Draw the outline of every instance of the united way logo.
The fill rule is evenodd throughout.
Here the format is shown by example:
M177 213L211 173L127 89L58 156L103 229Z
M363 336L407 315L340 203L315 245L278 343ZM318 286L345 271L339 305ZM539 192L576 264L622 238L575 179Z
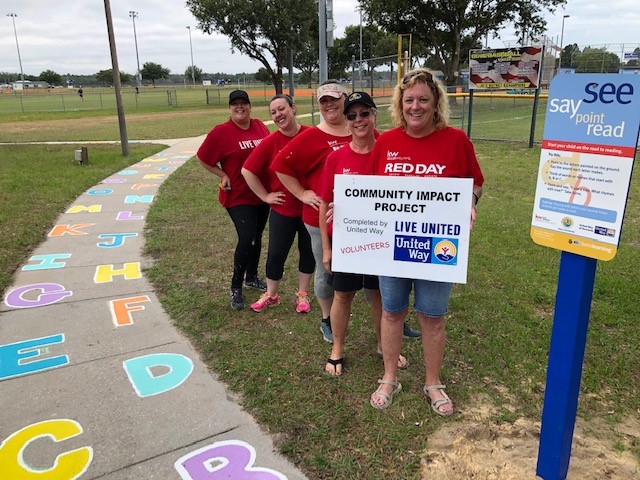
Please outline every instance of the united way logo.
M435 245L434 252L435 256L443 263L448 263L455 259L457 253L457 249L453 242L449 240L444 240L439 242Z
M423 237L403 235L396 235L394 241L394 260L418 263L441 265L453 266L457 265L458 239Z

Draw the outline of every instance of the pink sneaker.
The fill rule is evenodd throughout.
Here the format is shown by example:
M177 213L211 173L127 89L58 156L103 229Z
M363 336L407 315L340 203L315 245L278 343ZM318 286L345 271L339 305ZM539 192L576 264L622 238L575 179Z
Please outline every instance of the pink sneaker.
M296 313L308 313L310 310L310 300L306 292L301 291L296 294L297 298Z
M261 298L249 307L255 312L259 312L263 310L268 307L273 307L279 305L280 301L279 297L277 293L272 297L266 292L260 297Z

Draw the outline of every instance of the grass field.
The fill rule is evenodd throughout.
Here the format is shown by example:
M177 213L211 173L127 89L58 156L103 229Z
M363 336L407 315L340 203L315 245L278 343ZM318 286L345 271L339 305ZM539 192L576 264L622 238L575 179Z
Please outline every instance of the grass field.
M144 88L138 96L130 89L123 90L123 101L128 118L129 139L170 138L170 133L163 130L159 121L159 129L140 127L140 123L149 124L148 119L141 115L174 114L176 120L192 128L185 129L185 136L196 136L209 130L215 123L206 120L225 106L228 93L232 87L165 88ZM75 134L73 140L101 140L116 139L118 134L117 123L112 120L115 113L115 99L112 89L86 89L83 102L73 90L45 95L0 95L0 123L33 121L37 118L57 119L63 117L69 119L83 119L89 117L108 117L103 121L112 125L110 129L89 130L85 122L78 122L73 128ZM474 99L471 138L528 142L530 136L533 101L529 96L515 95L476 95ZM469 97L452 95L452 125L466 130L469 122ZM249 89L256 116L268 120L267 104L274 92L269 87ZM19 126L15 126L24 136L22 141L55 141L58 134L48 123L27 133ZM306 114L312 111L311 89L298 90L296 100L299 114ZM547 100L541 97L536 116L537 125L533 141L541 142ZM389 105L391 90L387 88L375 90L376 101L381 106ZM13 142L13 125L4 125L0 135L0 142ZM389 124L387 108L381 108L381 124Z
M218 107L226 105L229 92L238 88L247 90L253 103L265 106L275 93L273 86L268 85L192 86L167 85L154 87L142 87L137 95L132 86L123 86L121 95L125 109L138 112L150 107L176 107L195 106L200 107L209 106ZM115 110L116 104L114 89L103 87L85 87L83 91L83 98L78 97L77 89L59 89L26 91L21 94L10 92L0 92L0 114L22 114L46 112L105 110ZM301 86L294 91L299 104L309 103L315 90ZM393 89L389 86L376 88L374 93L377 98L391 95ZM283 87L288 93L288 85Z
M458 415L445 420L431 414L421 392L421 360L419 343L405 341L403 351L412 365L399 376L404 388L388 411L378 412L367 404L383 365L373 355L376 345L366 303L359 295L354 305L346 352L349 368L341 379L332 379L321 374L330 349L321 339L317 303L306 318L293 311L295 254L291 256L281 287L283 305L259 314L232 310L228 303L230 260L235 244L228 215L215 201L210 175L191 159L164 183L148 215L146 253L156 259L147 273L174 322L191 340L211 369L241 397L242 404L274 435L278 446L313 479L418 479L421 456L433 433L445 425L462 421ZM540 150L515 143L478 141L475 146L487 181L471 243L468 285L454 287L448 318L448 345L442 378L458 410L472 409L481 394L495 403L496 413L488 421L512 422L519 418L540 419L560 252L532 244L529 230ZM640 364L638 319L640 315L640 284L636 279L640 266L640 192L636 164L619 252L615 260L598 264L578 415L614 424L629 418L640 421ZM133 145L131 158L120 158L118 146L90 147L94 167L86 169L70 162L74 146L22 146L0 146L0 197L1 202L0 289L7 288L12 271L27 258L29 250L43 238L57 215L83 190L117 170L157 151L158 147ZM52 115L0 116L0 141L15 141L25 138L66 140L117 139L117 123L112 115L98 116L76 111L59 120ZM161 138L199 135L227 117L227 110L173 110L129 117L129 125L139 134ZM629 450L640 458L640 445L631 437L620 434L615 438L617 450ZM495 109L488 109L486 122L501 120ZM266 118L264 107L255 106L255 115ZM381 128L388 124L388 116L381 115Z

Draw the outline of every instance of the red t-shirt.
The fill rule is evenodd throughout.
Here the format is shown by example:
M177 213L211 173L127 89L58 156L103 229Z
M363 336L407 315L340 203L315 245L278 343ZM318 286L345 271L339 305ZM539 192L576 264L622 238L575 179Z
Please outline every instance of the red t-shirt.
M215 127L207 136L197 152L197 157L209 166L218 165L229 176L231 189L227 190L219 189L218 199L221 205L226 208L242 205L258 205L262 202L251 190L241 174L241 169L245 160L265 136L269 135L269 131L262 121L255 119L251 119L249 129L243 130L230 120Z
M322 172L327 155L337 149L351 141L351 135L341 137L328 134L316 127L307 129L303 133L298 135L283 148L273 161L271 167L273 171L293 176L299 180L304 189L313 190L316 194L320 192ZM311 226L319 227L319 213L309 205L303 205L303 211L302 216L303 222Z
M383 133L378 139L371 154L366 172L373 175L404 176L473 178L475 185L482 186L484 179L472 144L463 131L450 127L441 130L437 130L425 137L415 138L408 135L402 128L398 127Z
M274 192L281 191L285 193L285 199L283 205L271 205L272 209L283 216L292 217L301 217L303 206L301 202L288 191L280 181L274 171L269 168L275 157L290 141L305 130L312 127L302 125L296 136L292 137L286 136L279 130L274 132L264 139L252 152L244 163L244 168L250 171L259 177L263 185L268 192Z
M363 174L366 170L371 152L364 154L354 152L351 148L349 144L328 155L323 170L321 184L321 188L319 194L328 205L334 198L334 179L336 174L345 174L354 175ZM333 223L328 223L328 235L332 236Z

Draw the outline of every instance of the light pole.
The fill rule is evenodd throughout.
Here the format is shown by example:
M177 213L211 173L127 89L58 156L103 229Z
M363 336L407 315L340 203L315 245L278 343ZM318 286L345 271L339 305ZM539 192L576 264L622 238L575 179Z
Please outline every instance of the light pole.
M129 15L132 19L134 34L134 40L136 52L137 66L137 84L140 88L141 84L141 73L140 68L138 51L137 36L136 29L135 20L138 16L138 12L133 11L129 11Z
M22 65L20 52L15 21L17 14L13 13L10 13L6 15L10 17L11 17L13 22L14 33L15 37L18 56L20 68L21 76L22 86L24 89L24 78L23 69Z
M192 43L191 32L191 28L192 27L188 26L186 27L189 31L190 52L191 56L191 69L192 83L195 87L195 74L194 67L193 54Z
M570 17L570 15L564 15L562 20L562 24L560 42L560 56L558 64L558 70L560 69L561 65L561 59L563 51L563 39L564 31L565 19Z
M362 71L363 65L362 67L363 57L363 37L362 14L362 6L359 9L360 18L359 31L359 88L362 89Z

